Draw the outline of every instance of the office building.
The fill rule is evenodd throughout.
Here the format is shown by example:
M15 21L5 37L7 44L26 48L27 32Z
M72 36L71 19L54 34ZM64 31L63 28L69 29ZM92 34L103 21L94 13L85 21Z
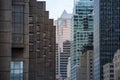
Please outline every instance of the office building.
M80 61L81 65L80 66L80 80L87 80L87 54L84 54L80 56Z
M64 10L60 18L59 18L55 21L56 29L56 43L58 43L61 48L61 52L63 52L63 42L67 40L69 40L70 42L71 38L71 22L72 14L66 12L68 11Z
M53 20L51 19L49 19L49 12L45 10L45 2L38 2L35 0L0 0L0 25L2 25L0 28L0 80L41 80L39 79L46 80L55 80L55 35L55 26L53 26Z
M70 41L66 41L64 42L63 43L63 51L64 52L60 53L60 73L62 78L65 79L67 78L67 67L68 59L70 56Z
M83 46L88 44L88 42L90 38L88 38L91 33L92 35L93 31L93 0L75 0L73 13L72 22L72 26L71 31L72 29L71 41L72 39L71 43L72 41L71 48L71 80L79 80L79 74L78 76L80 69L79 70L80 61L80 56L82 55L82 51L81 51Z
M80 57L80 80L93 80L93 47L91 46L85 46L82 51L83 53Z
M120 50L116 50L118 51L115 53L113 61L114 65L114 80L120 80Z
M88 50L87 53L87 80L93 80L93 50Z
M71 36L70 38L71 34L71 19L72 15L69 13L68 13L64 10L60 18L59 18L55 21L56 29L56 45L57 43L56 50L57 48L56 52L57 50L56 54L57 58L56 56L56 76L58 77L62 77L64 74L64 79L67 75L66 76L67 70L67 68L65 68L64 67L64 72L60 72L63 70L61 67L61 64L64 63L63 61L68 62L66 60L64 58L65 58L63 55L66 55L66 52L65 50L65 53L63 49L65 49L62 47L66 46L63 44L67 43L66 44L70 42L71 38L70 40ZM66 58L67 59L69 56L66 56ZM69 54L71 53L67 53L68 54ZM69 50L67 51L69 52ZM63 59L64 59L64 60L61 60ZM67 64L65 63L65 65Z
M45 2L41 2L41 1L36 2L36 0L31 0L30 2L30 6L29 10L30 14L29 17L30 21L29 23L30 27L29 25L29 32L30 30L29 35L30 39L29 44L30 42L29 47L29 64L30 62L29 68L30 66L29 71L30 71L29 76L29 80L55 80L55 45L56 47L55 38L55 26L53 26L53 20L51 19L49 19L49 12L44 9L46 9L45 6L46 8Z
M104 79L102 80L114 80L114 64L112 63L108 63L104 65L103 68L103 77Z
M119 35L120 31L120 14L119 16L120 9L120 5L119 0L94 0L94 80L103 80L103 65L105 65L107 63L111 63L113 59L114 55L118 48L119 49L120 47L120 33Z
M29 1L27 0L0 0L0 26L1 24L0 31L0 80L16 80L18 79L23 80L28 80L29 70L28 68L29 64L29 31L29 25L28 27L29 21L28 19L29 15L29 10L27 10L29 7Z

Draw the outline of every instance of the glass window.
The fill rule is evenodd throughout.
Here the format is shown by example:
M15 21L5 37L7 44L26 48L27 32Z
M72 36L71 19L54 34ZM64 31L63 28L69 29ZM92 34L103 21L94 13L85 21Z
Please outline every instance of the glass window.
M12 5L12 30L13 34L12 38L13 36L12 42L16 44L23 43L23 39L24 27L24 5ZM16 40L17 38L17 42ZM18 35L18 36L17 37L17 35Z
M34 51L34 47L33 44L30 44L29 47L29 51Z
M34 25L33 24L29 24L29 31L30 33L34 32Z
M23 37L22 39L23 35L24 34L13 34L12 38L12 42L13 40L15 44L16 42L16 44L19 43L23 43Z
M12 61L11 64L11 80L23 80L23 61Z
M33 22L33 17L31 16L30 15L29 20L30 23Z

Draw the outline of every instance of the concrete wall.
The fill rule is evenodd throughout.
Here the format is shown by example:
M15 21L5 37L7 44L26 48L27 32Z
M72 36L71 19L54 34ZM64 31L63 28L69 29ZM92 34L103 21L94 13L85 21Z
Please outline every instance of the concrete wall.
M10 78L10 68L11 54L11 33L12 29L11 18L11 8L12 10L11 5L12 4L11 0L0 0L0 80L9 80Z

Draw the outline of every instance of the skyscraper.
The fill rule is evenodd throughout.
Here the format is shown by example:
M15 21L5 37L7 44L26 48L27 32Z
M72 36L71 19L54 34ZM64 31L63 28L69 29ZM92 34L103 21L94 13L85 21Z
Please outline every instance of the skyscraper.
M49 11L46 11L46 5L44 1L42 1L30 0L29 9L29 36L30 40L29 41L29 80L55 80L55 43L56 45L55 40L55 26L53 26L53 19L49 19Z
M115 52L116 51L120 48L120 12L119 14L120 10L120 1L118 0L94 0L94 80L103 80L103 65L107 63L111 63L113 59Z
M66 60L65 58L64 60L65 57L64 55L70 55L69 49L70 50L69 46L70 46L70 42L71 38L70 40L71 36L70 38L71 34L71 19L72 15L68 13L64 10L60 18L57 18L59 19L55 21L56 29L56 73L57 77L59 77L63 75L64 77L64 79L67 75L66 76L67 70L67 63L66 65L65 63L66 67L65 69L61 68L62 66L60 65L64 65L64 61L65 60L66 63L68 60L67 58L70 56L66 56ZM69 44L68 49L67 48L65 49L63 51L63 49L65 45L64 46L65 42L68 46L68 42ZM67 54L65 50L67 49L68 51ZM65 70L64 71L64 72L61 71Z
M67 67L68 59L70 56L70 45L71 47L70 43L71 45L70 41L67 41L63 42L63 51L64 52L60 53L60 70L61 76L64 80L65 79L67 78Z
M56 43L58 43L60 48L60 51L63 52L63 42L67 40L69 40L70 42L71 38L71 22L72 14L66 12L68 11L64 10L60 18L59 17L57 21L56 19L56 25L55 23L56 27Z
M89 35L93 33L93 1L91 0L75 0L73 14L72 23L73 21L72 26L72 36L71 41L72 39L71 52L71 80L79 80L79 74L78 76L79 72L80 56L82 55L82 51L81 51L83 46L88 44L90 37L89 39Z
M53 20L51 19L49 19L49 12L45 10L45 2L38 1L34 0L0 0L0 45L0 80L45 80L55 80L55 35L55 26L53 26Z
M0 26L1 24L0 31L0 80L17 80L15 79L24 80L22 79L28 80L28 77L29 71L27 66L29 66L29 34L28 36L29 30L29 25L28 27L29 21L28 19L29 15L29 0L0 0Z

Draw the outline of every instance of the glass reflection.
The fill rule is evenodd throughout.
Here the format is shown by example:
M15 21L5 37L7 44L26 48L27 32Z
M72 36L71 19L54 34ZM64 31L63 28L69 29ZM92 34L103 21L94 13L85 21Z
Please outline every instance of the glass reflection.
M23 80L23 61L12 61L11 64L11 80Z

